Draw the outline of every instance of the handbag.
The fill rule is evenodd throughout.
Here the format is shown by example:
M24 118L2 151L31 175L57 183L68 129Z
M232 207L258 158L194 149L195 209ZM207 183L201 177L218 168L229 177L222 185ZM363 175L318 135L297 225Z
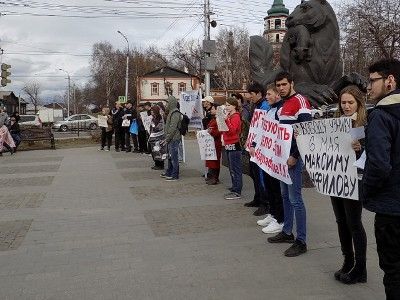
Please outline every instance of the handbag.
M133 134L137 135L138 133L138 127L137 120L135 119L133 119L129 130L131 134Z

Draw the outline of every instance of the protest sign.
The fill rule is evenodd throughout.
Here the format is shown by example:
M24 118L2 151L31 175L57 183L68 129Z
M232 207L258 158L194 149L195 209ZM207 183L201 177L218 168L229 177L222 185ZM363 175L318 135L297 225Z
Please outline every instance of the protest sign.
M149 116L147 112L140 112L140 115L144 128L145 126L145 130L149 133L150 133L150 128L152 120L152 116L151 115Z
M316 120L308 122L304 122L292 125L294 129L298 134L296 140L300 153L306 168L318 192L327 195L358 200L358 183L357 168L353 166L356 160L356 156L351 144L353 140L351 134L352 122L350 118L331 118L333 119Z
M217 160L217 156L215 146L214 138L209 134L207 130L201 130L197 132L197 138L199 146L200 152L201 160Z
M259 132L261 127L262 127L262 122L263 118L267 116L267 111L258 109L255 109L253 115L250 125L248 135L245 146L245 148L248 152L251 146L256 140L257 136L257 132Z
M223 105L217 107L216 116L216 118L218 129L221 132L225 132L229 130L227 125L225 121L227 114L226 107Z
M252 126L257 129L254 130L255 138L254 140L256 144L255 149L255 154L250 160L254 162L267 173L273 177L278 179L288 184L292 184L292 182L288 172L288 167L287 163L290 153L293 129L290 125L281 124L277 121L261 111L259 114L260 119L253 123L253 125L260 123L258 127Z
M108 127L107 120L107 116L99 115L98 116L98 126L101 127Z
M189 91L181 92L180 97L180 110L182 114L186 115L190 118L189 128L196 129L203 129L202 124L203 113L203 109L201 101L201 95L199 90Z

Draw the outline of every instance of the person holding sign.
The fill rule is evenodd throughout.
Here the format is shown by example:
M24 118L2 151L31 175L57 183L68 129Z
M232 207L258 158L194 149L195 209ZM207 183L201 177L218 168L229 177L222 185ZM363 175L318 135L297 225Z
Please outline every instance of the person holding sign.
M367 237L362 222L362 205L360 201L344 198L331 196L332 205L336 220L341 248L344 259L343 267L334 274L335 279L347 284L362 282L366 282L367 278L366 267L366 259ZM343 89L339 96L340 101L339 106L339 115L352 118L353 127L358 127L365 126L366 120L365 95L357 86L351 85ZM357 158L361 156L362 150L362 146L358 140L352 143L353 148L356 152Z
M289 169L289 174L292 181L292 185L281 182L281 191L283 200L284 214L284 224L282 232L275 236L268 238L268 242L273 243L294 243L283 254L288 257L294 257L307 252L306 239L306 211L302 195L302 163L295 139L293 139L289 158L287 162ZM281 124L293 124L312 120L310 108L310 104L307 98L295 92L293 78L288 72L283 71L278 73L275 79L275 85L281 97L284 101L279 118ZM294 215L296 219L297 236L295 240L292 233L293 227Z
M230 189L231 192L225 195L225 200L233 200L241 198L242 184L242 168L240 139L241 125L241 119L239 111L239 105L237 100L233 98L228 98L226 102L226 109L228 113L225 122L229 130L222 132L223 143L224 143L227 156L229 169L231 177L232 185Z
M220 165L221 154L222 148L221 133L218 129L217 123L215 118L217 109L217 105L213 104L210 111L211 117L210 121L208 122L207 129L208 132L214 139L215 148L217 156L217 160L206 160L206 167L208 168L208 172L206 182L209 185L214 185L219 183Z
M254 162L250 160L249 167L250 175L253 181L255 193L254 197L252 201L244 204L245 206L250 207L259 207L252 215L259 216L269 214L269 206L268 199L266 195L267 192L264 180L266 173ZM266 92L263 86L258 83L253 83L248 87L248 91L250 94L250 98L255 110L258 109L268 111L270 107L265 96L266 96ZM250 156L254 156L255 152L256 143L254 141L249 149Z
M257 224L265 228L262 229L263 233L269 234L278 233L282 231L283 227L284 216L282 199L279 180L266 173L264 175L264 184L267 190L266 194L270 208L270 213L263 219L257 221ZM272 119L279 120L279 114L283 104L283 102L276 88L275 84L271 84L267 87L267 91L266 95L270 108L268 111L268 116Z
M388 300L400 299L400 154L400 61L395 59L386 59L377 62L369 67L369 82L367 88L370 98L376 105L368 117L368 125L366 131L366 160L362 185L362 196L363 206L370 211L375 212L375 234L380 267L384 272L384 282L386 296Z
M107 119L107 127L101 127L101 146L99 150L104 150L107 141L107 149L104 151L110 151L111 144L112 142L113 128L112 126L113 122L112 117L110 113L110 109L108 107L104 107L102 110L102 115L106 117Z

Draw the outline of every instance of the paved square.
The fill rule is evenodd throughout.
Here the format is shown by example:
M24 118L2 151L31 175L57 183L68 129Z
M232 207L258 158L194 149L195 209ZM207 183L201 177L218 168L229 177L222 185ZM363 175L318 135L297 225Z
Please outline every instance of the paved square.
M22 242L30 228L31 224L33 220L16 220L14 221L0 221L0 251L14 250L18 248Z
M0 210L5 210L10 209L10 210L22 208L36 208L40 207L40 206L43 201L45 197L45 193L24 193L20 194L17 193L13 194L1 194L0 197Z
M51 157L53 156L45 157L21 157L21 155L16 156L18 155L10 157L4 158L3 157L0 161L1 164L6 164L25 163L30 163L49 162L61 162L63 159L63 157L57 156Z
M117 169L136 168L149 168L153 165L152 164L150 161L146 160L121 160L115 162Z
M51 185L54 178L54 176L44 176L40 177L34 177L20 178L16 178L0 179L0 188L13 187L37 186L47 186Z
M51 172L57 172L60 166L61 165L52 164L51 165L47 165L33 166L32 165L26 166L3 167L1 169L1 173L4 174L19 174L30 173Z
M142 180L155 179L159 181L160 179L160 175L162 171L152 170L146 171L148 170L143 170L145 171L130 171L122 172L121 174L127 181ZM180 177L185 179L190 178L199 178L201 177L201 173L197 170L193 169L183 169L183 167L180 171Z
M233 204L199 206L193 207L174 208L159 210L149 210L144 212L144 215L152 230L156 236L166 236L201 233L220 230L236 228L254 227L254 219L249 215L248 211L244 210L242 203L237 203Z

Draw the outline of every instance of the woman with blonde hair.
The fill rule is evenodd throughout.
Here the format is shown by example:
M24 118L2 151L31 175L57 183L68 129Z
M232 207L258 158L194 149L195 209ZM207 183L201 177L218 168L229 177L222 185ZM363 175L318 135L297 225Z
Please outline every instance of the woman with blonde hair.
M331 201L337 224L342 253L344 257L344 262L342 268L334 273L335 279L347 284L351 284L367 281L366 260L367 237L362 222L362 205L361 201L331 196ZM339 98L339 106L338 113L340 117L350 117L353 121L353 127L360 127L366 125L366 118L365 95L356 85L351 85L344 88L341 92ZM358 159L363 151L362 141L355 140L352 144L353 149L356 153Z

